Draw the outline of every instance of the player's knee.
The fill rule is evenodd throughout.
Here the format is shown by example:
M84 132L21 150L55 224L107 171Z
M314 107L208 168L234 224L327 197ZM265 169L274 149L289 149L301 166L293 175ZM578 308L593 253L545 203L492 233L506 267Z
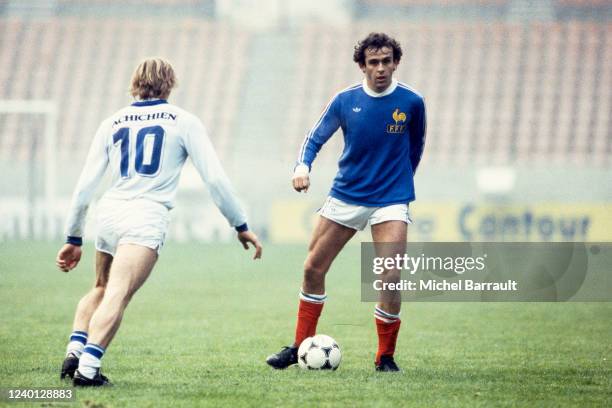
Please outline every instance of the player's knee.
M78 304L81 306L88 306L93 303L95 305L99 304L103 298L104 294L104 288L94 287L82 297Z
M104 296L105 291L105 287L103 286L95 286L90 292L91 296L99 302L100 301L101 301Z
M131 299L134 293L128 289L130 288L123 286L113 286L111 287L107 287L105 291L104 296L105 301L114 304L121 304L126 305Z
M304 264L304 276L306 280L310 280L317 281L324 279L327 269L320 265L307 259Z
M393 269L395 270L389 270L384 273L383 278L386 282L399 282L401 278L401 273L399 270Z

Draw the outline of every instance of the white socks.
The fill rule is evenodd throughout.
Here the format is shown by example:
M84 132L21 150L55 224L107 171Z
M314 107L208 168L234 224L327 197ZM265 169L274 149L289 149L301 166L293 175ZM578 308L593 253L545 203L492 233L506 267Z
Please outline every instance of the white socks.
M71 335L66 351L66 357L72 354L78 358L80 358L87 342L87 333L82 331L74 331Z
M94 377L101 366L101 358L103 357L105 350L104 348L98 345L92 343L88 343L85 347L83 352L79 361L79 365L78 370L80 374L90 379Z

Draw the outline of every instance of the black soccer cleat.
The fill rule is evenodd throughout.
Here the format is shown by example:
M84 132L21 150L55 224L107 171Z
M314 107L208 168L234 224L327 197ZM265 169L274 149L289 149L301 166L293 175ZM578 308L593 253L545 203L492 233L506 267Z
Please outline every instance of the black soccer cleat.
M74 374L73 381L73 385L76 387L93 387L108 386L112 386L108 378L100 373L100 369L98 368L94 377L90 379L82 375L77 369Z
M297 352L299 350L296 346L287 346L283 347L281 351L275 354L269 356L266 361L267 364L276 369L284 369L291 365L297 364L298 360Z
M376 371L385 372L397 372L401 371L395 362L393 356L387 356L383 355L380 359L380 363L376 365Z
M75 354L70 353L65 359L62 366L60 378L63 380L67 376L73 379L74 374L78 367L79 363L79 358L74 355Z

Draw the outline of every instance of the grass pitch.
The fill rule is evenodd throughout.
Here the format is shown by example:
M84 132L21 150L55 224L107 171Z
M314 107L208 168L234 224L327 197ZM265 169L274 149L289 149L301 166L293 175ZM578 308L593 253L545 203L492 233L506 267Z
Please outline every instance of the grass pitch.
M343 350L343 361L337 372L305 372L295 367L277 372L265 366L264 358L292 340L305 246L266 246L263 261L253 263L239 245L181 245L170 242L165 248L151 277L129 305L121 328L103 360L103 370L115 384L113 388L76 390L78 405L93 407L148 406L381 406L612 406L612 303L405 303L396 359L405 372L398 374L375 373L373 367L376 338L372 313L374 304L360 302L359 246L350 246L339 256L328 277L328 299L317 331L334 336ZM1 243L0 256L0 387L66 387L59 379L59 370L70 329L75 305L93 281L93 246L87 243L80 267L65 275L53 266L57 245L45 243ZM0 405L17 405L0 401Z

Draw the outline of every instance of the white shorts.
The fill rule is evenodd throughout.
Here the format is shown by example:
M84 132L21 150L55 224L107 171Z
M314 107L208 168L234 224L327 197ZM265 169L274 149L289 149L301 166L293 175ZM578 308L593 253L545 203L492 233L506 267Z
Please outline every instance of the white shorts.
M392 220L402 221L408 224L412 223L409 213L408 204L395 204L382 207L369 207L350 204L329 196L322 207L318 212L318 214L339 224L353 229L361 231L367 226L368 222L373 225Z
M163 205L153 201L145 199L125 200L101 199L97 207L97 233L95 245L97 250L114 256L118 246L127 243L140 245L155 250L159 253L164 243L169 223L169 210Z

